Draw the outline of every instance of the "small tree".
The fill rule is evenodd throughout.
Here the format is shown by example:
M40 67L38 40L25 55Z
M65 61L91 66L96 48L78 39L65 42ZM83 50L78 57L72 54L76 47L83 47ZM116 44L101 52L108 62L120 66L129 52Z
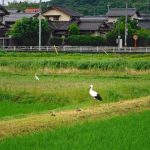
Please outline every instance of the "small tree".
M138 32L136 33L138 36L138 42L137 40L138 44L138 45L142 46L146 46L150 45L150 30L146 29L141 29L136 31Z
M17 41L18 41L18 45L38 45L39 35L39 20L36 18L26 18L24 17L23 19L16 21L17 22L13 25L8 33L8 35L9 35ZM42 20L41 25L42 32L41 35L42 35L41 42L42 45L46 44L49 38L49 34L50 30L48 24L49 23L45 20Z
M113 30L107 33L107 43L110 45L114 45L118 44L116 42L117 37L118 39L119 32L120 30L120 35L123 40L124 43L125 26L125 21L124 17L120 19L120 23L117 21ZM136 31L137 26L136 28L136 22L129 19L128 20L128 40L127 38L128 45L131 45L132 47L133 43L133 37L132 39L133 35L137 32Z
M79 35L80 33L79 29L76 23L72 23L69 27L68 32L69 30L69 35Z

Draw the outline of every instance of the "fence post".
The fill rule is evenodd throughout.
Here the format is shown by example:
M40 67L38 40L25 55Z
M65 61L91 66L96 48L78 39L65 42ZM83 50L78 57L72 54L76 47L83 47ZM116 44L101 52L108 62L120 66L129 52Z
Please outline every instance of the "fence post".
M113 47L113 54L115 52Z
M80 45L80 51L82 54L82 47Z
M30 50L32 50L32 46L30 46Z
M63 46L63 51L66 51L65 46Z
M46 48L48 52L48 45Z
M132 52L131 46L130 48L130 52Z
M13 50L15 51L16 50L16 46L13 46Z
M113 46L113 52L114 54L115 49Z
M97 45L97 53L99 51L99 47Z
M147 52L147 46L146 48L146 54Z

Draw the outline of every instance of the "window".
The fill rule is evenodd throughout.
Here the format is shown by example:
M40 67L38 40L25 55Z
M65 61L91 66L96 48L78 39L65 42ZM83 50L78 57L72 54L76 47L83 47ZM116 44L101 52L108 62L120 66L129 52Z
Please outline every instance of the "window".
M53 21L59 21L59 16L53 16Z

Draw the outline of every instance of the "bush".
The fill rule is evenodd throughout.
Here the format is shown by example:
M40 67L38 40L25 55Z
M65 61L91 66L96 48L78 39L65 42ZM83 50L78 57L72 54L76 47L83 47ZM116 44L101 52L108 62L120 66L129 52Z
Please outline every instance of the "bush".
M140 70L149 70L150 68L150 62L148 61L143 61L145 60L141 61L137 61L133 62L132 67L133 69Z
M63 39L60 37L52 37L54 38L50 38L50 45L54 46L53 45L59 46L62 45Z
M76 35L72 36L69 36L65 41L65 42L67 45L78 46L100 46L105 45L106 42L104 41L106 41L104 37L98 36L83 35Z
M27 18L25 17L20 20L17 20L10 29L7 33L9 35L14 39L17 45L23 45L28 46L26 45L32 46L30 45L34 46L38 45L39 37L39 20L36 18ZM41 44L43 45L47 44L49 37L49 33L50 31L47 20L42 19L41 24L41 30L42 28L41 37Z
M72 23L69 27L68 31L69 29L69 35L79 35L80 33L79 28L76 23Z

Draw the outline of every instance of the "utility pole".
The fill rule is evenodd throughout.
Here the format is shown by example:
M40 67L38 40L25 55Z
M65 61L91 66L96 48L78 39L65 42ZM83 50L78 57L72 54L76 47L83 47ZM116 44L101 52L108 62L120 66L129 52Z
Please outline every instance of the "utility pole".
M2 6L4 6L4 0L2 0Z
M147 15L149 12L149 5L150 5L148 0L146 4L147 6Z
M125 39L124 43L125 41L124 45L126 48L127 44L127 40L128 30L127 24L128 14L128 4L127 0L126 0L126 4L125 17Z
M110 3L108 1L107 8L109 12L110 9Z
M95 11L96 11L94 6L93 8L93 15L95 16L96 15Z
M42 12L41 5L41 1L43 0L40 0L39 7L39 52L41 49L41 10Z

